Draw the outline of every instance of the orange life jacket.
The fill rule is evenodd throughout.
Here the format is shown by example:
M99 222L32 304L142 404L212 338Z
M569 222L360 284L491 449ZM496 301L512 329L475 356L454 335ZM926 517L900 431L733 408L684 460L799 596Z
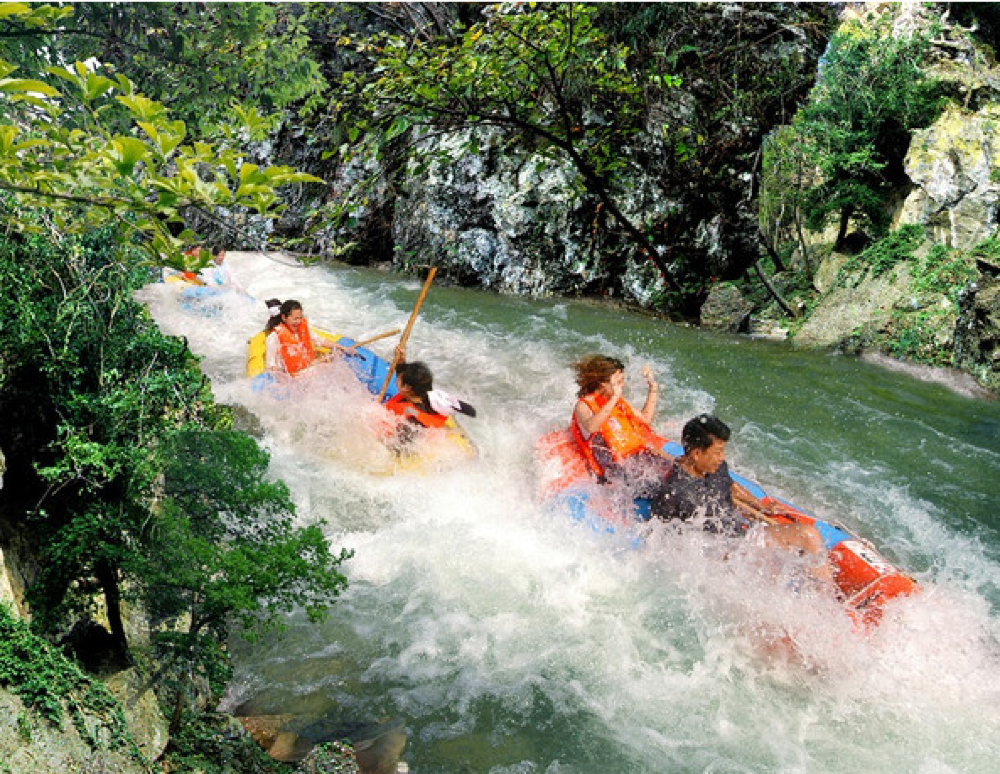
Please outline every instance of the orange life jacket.
M286 369L289 374L295 374L312 364L315 358L315 352L307 323L304 318L299 325L297 334L283 323L274 328L280 343L280 353Z
M649 425L631 406L625 399L621 397L604 424L589 438L585 438L574 411L571 425L574 436L591 470L599 477L605 475L593 452L592 441L599 432L606 442L614 460L619 463L626 458L643 450L651 448L659 448L663 441L653 433ZM607 404L609 398L593 393L582 398L583 402L596 414Z
M444 415L427 412L404 398L402 394L397 393L384 404L387 409L400 416L415 420L423 426L429 428L437 428L442 427L446 424L448 417Z

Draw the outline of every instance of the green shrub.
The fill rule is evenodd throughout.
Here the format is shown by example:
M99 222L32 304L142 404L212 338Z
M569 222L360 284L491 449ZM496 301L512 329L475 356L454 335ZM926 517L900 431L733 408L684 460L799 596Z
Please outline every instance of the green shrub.
M31 633L27 625L12 615L4 606L0 605L0 685L18 696L30 713L60 728L67 712L79 734L94 750L106 746L111 749L126 751L138 760L142 758L127 727L120 704L103 683L88 675L45 640ZM30 717L22 714L18 719L20 735L30 741ZM90 719L90 728L84 718Z

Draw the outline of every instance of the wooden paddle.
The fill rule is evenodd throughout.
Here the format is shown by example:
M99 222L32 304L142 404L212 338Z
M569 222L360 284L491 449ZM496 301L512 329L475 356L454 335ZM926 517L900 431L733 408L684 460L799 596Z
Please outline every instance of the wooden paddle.
M416 302L405 329L391 361L385 381L379 393L378 398L380 402L383 398L387 390L390 383L399 359L399 350L405 346L422 304L437 271L437 267L431 267L420 294Z
M400 333L400 329L397 328L368 338L360 341L355 342L354 346L357 347L366 346L369 344L387 337Z

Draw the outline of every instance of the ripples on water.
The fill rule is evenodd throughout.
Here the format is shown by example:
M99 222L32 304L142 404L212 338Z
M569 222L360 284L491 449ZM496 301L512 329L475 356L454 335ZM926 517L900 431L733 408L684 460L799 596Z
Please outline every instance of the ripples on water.
M297 394L282 401L252 393L242 375L246 341L264 322L264 306L234 291L206 306L179 303L176 287L149 286L142 295L166 332L185 336L203 360L219 401L245 405L262 419L275 473L290 482L303 520L322 519L334 543L357 551L347 570L352 584L327 623L315 626L293 619L286 637L251 648L237 644L237 674L227 705L252 700L261 712L292 712L336 722L402 716L411 735L405 757L414 772L594 774L681 772L991 772L1000 758L1000 625L1000 565L997 478L999 407L852 359L792 352L784 345L711 335L596 305L506 298L442 287L432 289L410 342L409 356L430 362L438 385L474 403L480 417L463 422L481 450L480 460L433 475L374 476L382 461L372 426L377 412L345 368L329 365L295 387ZM863 638L829 600L792 594L755 561L723 558L719 542L699 536L601 536L539 506L530 451L538 436L567 422L575 394L569 364L579 355L598 350L623 356L635 390L641 364L650 361L661 383L660 430L675 437L688 415L715 410L733 427L733 465L774 492L828 518L842 520L919 578L925 593L894 605L880 628ZM361 338L404 325L420 283L363 271L288 267L251 254L232 254L234 273L253 297L297 297L313 324ZM372 348L389 356L392 344L381 341Z

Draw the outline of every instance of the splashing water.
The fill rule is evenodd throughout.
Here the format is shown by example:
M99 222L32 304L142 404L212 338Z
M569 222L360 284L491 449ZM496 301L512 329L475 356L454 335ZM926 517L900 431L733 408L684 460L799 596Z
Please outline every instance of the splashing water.
M244 374L246 342L265 322L264 297L297 298L313 326L361 338L404 325L420 284L370 271L293 266L258 254L229 253L233 272L249 295L230 289L207 299L185 299L177 287L153 284L140 294L165 332L187 336L220 401L242 405L261 419L275 474L290 484L303 521L322 520L334 544L357 551L346 569L351 585L326 624L311 625L294 616L283 638L253 646L235 643L237 673L226 704L342 722L402 716L410 735L405 756L413 772L593 774L681 772L993 772L1000 755L1000 496L995 485L1000 448L999 406L851 359L795 352L784 345L711 335L600 305L507 298L439 286L431 290L408 347L409 357L429 362L437 385L477 406L479 417L462 422L480 451L478 459L423 474L375 475L386 466L378 428L382 413L341 362L324 365L279 395L253 392ZM770 559L702 534L600 534L539 503L532 449L541 434L565 425L576 395L569 366L578 355L600 351L623 357L638 400L639 367L649 361L661 383L660 432L675 437L688 415L714 410L733 427L732 466L779 495L857 531L921 581L923 593L892 604L879 628L860 634L831 599L789 585ZM388 358L395 339L371 345Z

